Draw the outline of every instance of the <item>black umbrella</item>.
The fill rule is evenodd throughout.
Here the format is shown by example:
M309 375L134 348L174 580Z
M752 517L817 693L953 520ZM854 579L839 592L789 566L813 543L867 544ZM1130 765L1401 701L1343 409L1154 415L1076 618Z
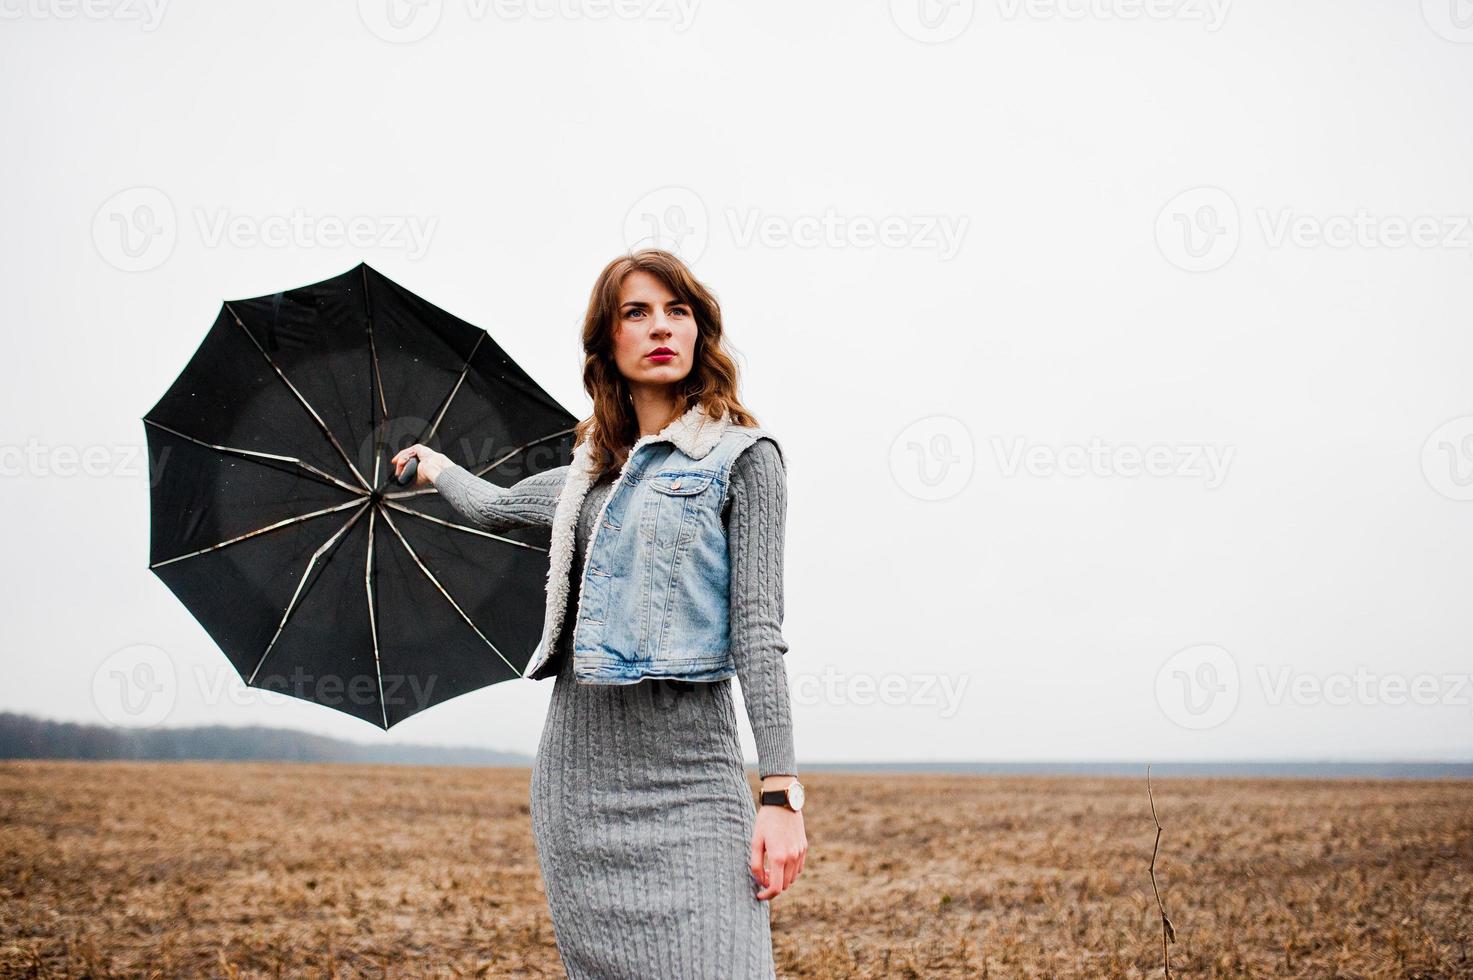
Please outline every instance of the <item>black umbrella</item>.
M195 616L248 685L315 701L386 728L438 702L521 674L541 633L550 531L518 527L494 534L470 526L431 488L408 490L394 481L390 457L415 441L432 446L475 473L503 486L569 461L576 419L541 388L482 330L435 307L364 264L342 275L303 288L227 303L177 381L143 418L151 460L151 568Z

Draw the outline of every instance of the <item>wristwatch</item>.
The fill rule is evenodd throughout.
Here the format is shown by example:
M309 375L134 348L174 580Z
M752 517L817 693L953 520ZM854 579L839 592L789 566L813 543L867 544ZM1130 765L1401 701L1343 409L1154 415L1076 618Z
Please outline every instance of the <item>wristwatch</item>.
M803 785L795 779L792 783L782 789L761 791L759 802L763 805L773 805L784 806L796 812L801 811L804 804L804 797L805 793Z

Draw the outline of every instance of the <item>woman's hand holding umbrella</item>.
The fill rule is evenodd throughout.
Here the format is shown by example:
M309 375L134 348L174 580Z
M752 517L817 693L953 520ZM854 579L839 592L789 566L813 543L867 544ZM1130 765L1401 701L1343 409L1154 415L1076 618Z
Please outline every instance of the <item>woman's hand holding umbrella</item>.
M447 456L421 444L414 444L400 451L392 457L396 483L416 489L431 486L443 469L453 464Z

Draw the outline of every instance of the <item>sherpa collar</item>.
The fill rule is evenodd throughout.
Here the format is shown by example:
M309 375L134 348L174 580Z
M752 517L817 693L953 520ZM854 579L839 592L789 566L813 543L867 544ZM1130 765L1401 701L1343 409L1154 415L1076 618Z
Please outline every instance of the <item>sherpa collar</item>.
M544 639L539 655L524 669L523 676L531 675L551 658L564 620L570 592L569 578L576 539L577 520L584 500L595 479L590 439L586 439L575 448L569 470L555 508L551 532ZM653 442L670 440L683 453L695 459L703 458L718 444L732 423L729 411L714 418L698 403L665 426L659 433L639 437L629 451L619 473L621 479L640 447Z

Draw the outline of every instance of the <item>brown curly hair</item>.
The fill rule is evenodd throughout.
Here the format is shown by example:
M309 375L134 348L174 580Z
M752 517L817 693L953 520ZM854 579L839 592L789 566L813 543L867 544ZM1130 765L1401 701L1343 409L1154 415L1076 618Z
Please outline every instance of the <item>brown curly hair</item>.
M575 446L592 439L591 455L599 474L607 471L638 436L638 423L627 382L613 360L613 341L623 280L631 273L640 269L658 278L678 300L689 305L699 330L689 374L678 384L676 418L698 403L714 419L728 412L733 425L758 425L756 419L738 400L738 368L725 346L720 306L711 291L698 281L683 261L668 251L647 247L615 258L604 267L592 289L581 334L584 354L583 386L593 402L593 414L575 426Z

